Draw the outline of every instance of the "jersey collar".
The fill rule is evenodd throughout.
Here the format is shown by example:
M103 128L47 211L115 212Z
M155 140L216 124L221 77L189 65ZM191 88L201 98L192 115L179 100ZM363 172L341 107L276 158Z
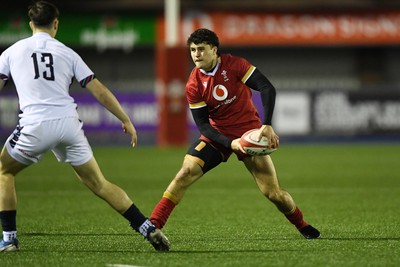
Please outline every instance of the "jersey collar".
M50 34L46 32L37 32L33 34L33 36L48 37L52 38Z

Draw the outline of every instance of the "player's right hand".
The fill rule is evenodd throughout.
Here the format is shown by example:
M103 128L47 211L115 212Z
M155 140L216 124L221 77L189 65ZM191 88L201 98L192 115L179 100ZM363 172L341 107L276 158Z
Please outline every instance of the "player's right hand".
M262 126L260 129L257 141L261 140L262 135L263 136L267 138L269 146L268 144L268 147L270 149L277 149L279 146L279 136L277 135L271 125L263 125Z
M131 136L131 143L132 147L135 147L137 143L137 135L136 130L132 123L131 122L127 122L122 124L123 131Z

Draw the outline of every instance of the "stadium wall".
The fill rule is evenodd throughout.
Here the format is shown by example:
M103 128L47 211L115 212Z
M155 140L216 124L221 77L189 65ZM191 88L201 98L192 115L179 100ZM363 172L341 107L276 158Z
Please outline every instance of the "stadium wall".
M186 12L183 17L181 39L194 27L207 26L216 27L221 37L221 51L245 57L265 74L277 88L278 96L274 120L274 125L278 133L287 140L326 139L378 138L399 141L400 59L400 10L379 11L314 14L294 13L198 12ZM138 128L142 144L154 144L157 137L158 106L155 99L156 77L155 43L163 36L158 36L156 16L117 14L78 14L63 14L63 22L59 37L78 52L93 70L98 78L108 86L122 102ZM94 144L121 144L127 141L126 136L120 134L120 126L75 82L69 90L77 100L86 131ZM0 52L16 40L30 35L26 15L9 13L0 19ZM0 137L5 140L17 123L18 105L11 80L0 95ZM198 134L188 116L189 139L195 138ZM189 59L181 65L193 66Z

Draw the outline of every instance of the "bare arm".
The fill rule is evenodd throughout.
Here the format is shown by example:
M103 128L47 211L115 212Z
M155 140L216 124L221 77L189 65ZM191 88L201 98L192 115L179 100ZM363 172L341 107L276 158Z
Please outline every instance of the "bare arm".
M1 79L0 80L0 92L2 90L6 83L7 82Z
M86 87L102 105L122 122L123 131L131 136L131 143L134 148L137 142L137 135L136 130L131 121L129 117L123 109L119 102L111 91L105 86L97 79L94 79L87 84Z

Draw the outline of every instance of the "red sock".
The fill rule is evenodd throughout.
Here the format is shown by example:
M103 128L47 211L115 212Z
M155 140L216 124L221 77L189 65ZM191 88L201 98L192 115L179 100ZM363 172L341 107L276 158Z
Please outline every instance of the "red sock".
M303 214L302 213L298 207L297 206L295 210L293 213L289 214L285 214L286 218L294 225L295 225L297 229L300 229L308 225L304 220L303 218Z
M163 197L156 206L153 211L150 217L150 221L159 229L163 228L163 227L166 223L169 217L176 205L174 202L169 199L165 197Z

